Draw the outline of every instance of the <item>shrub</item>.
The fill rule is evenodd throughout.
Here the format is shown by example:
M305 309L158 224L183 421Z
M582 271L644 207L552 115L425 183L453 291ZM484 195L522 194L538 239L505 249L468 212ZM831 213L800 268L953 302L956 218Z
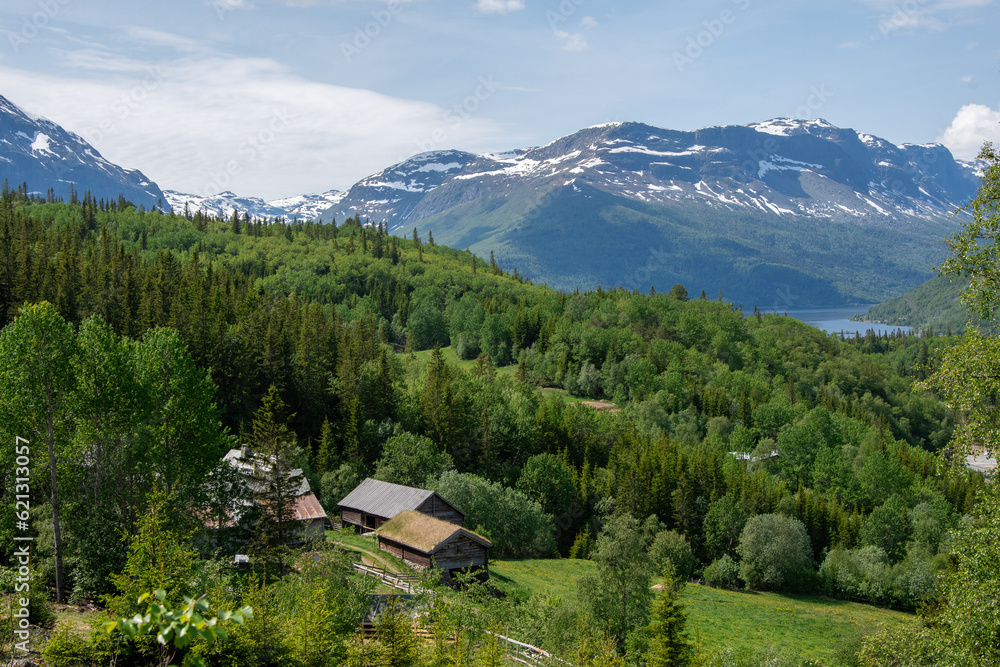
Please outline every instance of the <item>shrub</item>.
M704 574L705 581L711 586L725 588L734 588L738 585L739 577L739 566L730 558L728 554L725 554L714 561L705 569Z
M674 531L663 531L658 533L649 549L649 556L655 567L658 574L666 572L668 562L671 564L676 575L682 582L689 579L696 563L692 550L684 536Z

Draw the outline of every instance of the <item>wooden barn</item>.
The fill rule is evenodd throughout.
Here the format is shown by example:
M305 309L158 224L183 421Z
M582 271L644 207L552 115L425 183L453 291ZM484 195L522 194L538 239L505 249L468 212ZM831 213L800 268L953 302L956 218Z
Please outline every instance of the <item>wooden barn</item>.
M432 568L442 570L442 580L449 581L453 572L465 569L478 570L488 579L489 548L493 545L489 540L463 527L411 510L404 510L381 526L376 532L380 548L402 559L413 567L424 569Z
M464 526L465 514L435 492L376 480L367 478L338 503L341 513L341 524L354 526L361 530L373 530L397 516L402 511L413 510L459 526Z

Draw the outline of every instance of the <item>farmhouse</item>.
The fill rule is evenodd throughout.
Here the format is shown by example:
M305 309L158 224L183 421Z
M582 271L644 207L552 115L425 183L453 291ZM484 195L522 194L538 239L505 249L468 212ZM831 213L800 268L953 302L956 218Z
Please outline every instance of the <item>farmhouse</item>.
M243 475L247 488L254 496L258 496L266 490L266 480L276 465L283 471L288 490L288 496L293 499L294 517L300 527L292 546L324 538L327 516L311 488L301 469L292 469L282 461L275 462L274 458L254 453L244 444L241 448L230 450L225 456L223 460ZM257 502L250 497L243 500L228 525L237 524Z
M464 526L465 514L435 492L376 480L367 478L338 503L341 513L341 524L354 526L361 530L373 530L397 516L402 511L413 510L459 526Z
M488 566L490 541L474 532L452 523L411 510L404 510L375 531L380 549L399 557L412 566L421 569L432 568L441 570L444 582L450 580L453 573L465 569L478 570L488 578L489 574Z

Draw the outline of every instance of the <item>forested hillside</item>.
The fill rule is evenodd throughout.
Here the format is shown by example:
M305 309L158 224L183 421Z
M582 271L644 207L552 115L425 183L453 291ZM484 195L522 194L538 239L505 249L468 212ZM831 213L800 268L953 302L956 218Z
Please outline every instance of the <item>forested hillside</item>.
M871 308L865 313L852 316L852 320L883 323L891 325L909 326L942 334L962 333L971 322L986 331L994 331L994 326L990 322L974 317L967 306L961 300L962 293L968 286L968 280L956 277L947 277L938 275L903 295L883 302Z
M229 446L260 440L262 429L286 425L295 463L304 468L328 509L365 476L436 489L468 513L467 524L493 540L495 557L538 556L603 557L631 531L656 574L669 562L681 575L705 578L713 585L806 590L912 608L933 593L952 531L973 505L981 477L960 472L940 476L938 453L950 439L954 418L934 395L912 392L912 380L926 377L950 339L871 335L848 342L778 315L739 312L731 304L687 294L683 287L648 295L617 289L565 294L525 281L467 253L436 245L430 235L402 239L350 219L339 224L256 222L235 215L228 220L137 211L125 201L43 202L6 189L0 201L0 346L8 365L0 391L3 461L13 461L14 436L32 429L34 410L51 415L54 471L48 476L41 437L33 465L63 491L63 560L42 575L82 598L113 592L108 575L122 571L155 485L173 487L179 527L197 506L221 512L234 500L217 484L217 460ZM55 488L32 488L38 531L51 546ZM33 367L48 353L58 374L45 377L65 400L45 403L38 378L8 369ZM612 621L598 585L581 582L581 603L597 627ZM10 561L11 511L0 522L3 560ZM472 369L448 363L437 347L450 346ZM777 556L761 540L768 535L788 536ZM571 396L614 402L611 410L594 410ZM34 344L58 331L59 351ZM110 461L89 458L96 451L115 453ZM614 630L622 651L628 626Z

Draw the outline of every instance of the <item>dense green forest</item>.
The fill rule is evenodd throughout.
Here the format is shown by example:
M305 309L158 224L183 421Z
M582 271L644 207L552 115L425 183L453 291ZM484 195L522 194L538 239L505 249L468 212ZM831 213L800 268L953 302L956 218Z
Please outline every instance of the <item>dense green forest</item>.
M851 319L855 321L879 322L891 325L906 326L941 334L962 333L971 322L985 331L994 331L995 327L989 322L973 316L969 309L961 300L962 293L968 286L969 280L959 277L939 275L903 295L878 304L862 314L852 315Z
M431 230L403 239L352 219L331 225L141 211L123 201L42 201L5 188L0 201L0 349L7 365L0 377L0 458L5 489L14 485L15 435L33 442L32 522L45 555L36 575L73 599L95 599L126 616L141 547L159 533L189 563L225 544L187 539L205 511L223 513L239 500L218 461L230 446L268 444L307 473L328 511L364 476L436 489L468 513L467 524L493 540L495 557L563 556L616 563L614 549L633 547L634 562L646 578L666 572L726 587L810 591L910 609L934 597L955 531L973 508L983 480L940 457L952 435L955 418L936 395L912 391L912 381L927 378L953 339L896 335L843 340L777 314L739 312L731 303L690 295L679 285L666 294L615 289L568 294L531 284L474 255L434 244ZM540 632L535 641L575 646L610 633L589 655L622 653L635 665L657 651L653 635L674 624L669 594L651 607L648 584L624 616L606 599L607 586L598 579L580 581L580 624L560 619L573 641ZM287 597L287 623L294 622L295 587L320 580L319 574L214 597L224 604L281 605L269 596ZM0 562L13 563L13 499L5 493L0 529ZM211 664L299 664L265 655L268 641L260 636L242 646L252 658ZM317 610L328 600L346 619L361 599L312 589ZM546 616L535 601L507 601L503 614ZM347 630L338 629L344 643L317 664L339 664L352 650ZM210 584L211 574L183 577L173 597ZM283 561L270 545L258 545L261 559ZM449 346L466 364L448 363L440 348ZM600 402L596 410L573 397Z

